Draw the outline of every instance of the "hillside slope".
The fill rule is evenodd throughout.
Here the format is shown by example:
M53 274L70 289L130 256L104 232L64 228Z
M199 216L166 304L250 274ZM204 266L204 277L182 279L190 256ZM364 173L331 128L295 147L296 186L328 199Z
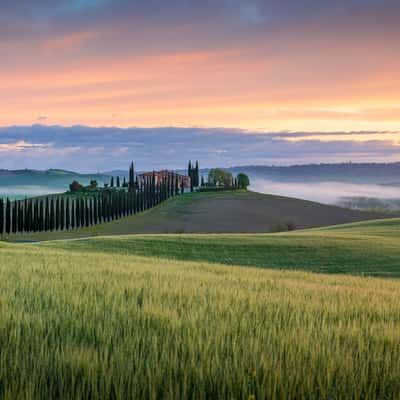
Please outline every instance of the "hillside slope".
M250 267L302 270L314 272L391 277L400 277L400 219L388 219L319 229L273 234L226 234L212 235L208 234L156 235L131 235L93 238L79 240L49 242L41 245L63 250L137 255L179 260L209 262Z
M385 215L374 213L368 213L291 198L248 192L239 192L211 193L201 193L189 195L185 198L174 198L166 205L148 212L138 217L134 226L131 227L133 233L261 233L283 231L290 229L302 229L348 223L385 217ZM122 227L129 222L125 220L118 224Z
M228 192L219 193L194 193L172 198L157 207L140 214L109 223L102 224L91 227L67 232L49 232L37 234L10 237L11 240L31 239L38 240L66 239L102 235L147 234L172 233L267 233L327 226L375 219L386 218L386 214L363 212L291 198L242 191Z

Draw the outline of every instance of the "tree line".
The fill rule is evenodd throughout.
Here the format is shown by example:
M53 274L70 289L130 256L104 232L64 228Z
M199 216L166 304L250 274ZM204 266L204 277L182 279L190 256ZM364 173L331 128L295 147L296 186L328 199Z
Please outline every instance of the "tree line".
M171 197L183 193L183 188L179 184L178 174L170 173L161 181L156 183L155 174L134 182L133 164L130 165L129 191L105 191L96 196L84 197L69 197L65 195L53 195L42 198L35 198L11 201L7 198L6 200L0 198L0 234L23 233L51 231L61 231L87 227L105 222L108 222L141 212L157 205Z

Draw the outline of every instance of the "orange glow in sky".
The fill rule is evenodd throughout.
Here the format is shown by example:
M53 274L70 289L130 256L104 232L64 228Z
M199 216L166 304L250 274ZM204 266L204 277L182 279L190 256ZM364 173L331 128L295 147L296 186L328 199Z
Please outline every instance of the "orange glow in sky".
M27 20L21 17L10 8L8 18L17 20L28 32L20 35L12 32L0 37L0 126L42 124L141 127L171 126L231 127L254 131L276 131L287 130L319 132L324 131L385 130L398 131L400 127L400 61L399 28L390 23L390 9L376 10L361 6L357 18L345 13L333 20L328 12L320 17L320 21L298 9L299 17L294 21L285 19L274 9L265 8L262 2L254 1L254 7L248 8L241 1L237 17L222 9L219 19L202 21L204 11L194 8L197 20L192 24L190 15L171 14L171 21L161 19L151 22L154 15L146 14L146 6L125 10L134 19L139 10L146 22L130 23L118 12L106 14L107 1L77 2L75 8L65 8L60 0L60 9L49 16L44 11ZM386 30L378 29L379 24L368 25L373 13L386 22ZM281 25L270 23L279 16Z

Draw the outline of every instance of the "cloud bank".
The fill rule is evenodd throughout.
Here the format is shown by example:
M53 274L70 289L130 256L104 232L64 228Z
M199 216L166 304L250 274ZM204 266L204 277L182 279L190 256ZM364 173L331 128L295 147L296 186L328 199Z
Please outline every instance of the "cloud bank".
M32 126L0 127L0 168L7 169L33 168L37 169L60 168L90 172L111 170L121 168L125 169L131 159L136 161L138 168L185 168L188 159L199 159L202 167L249 165L285 165L325 162L379 162L400 161L399 134L391 131L379 132L371 131L359 132L325 132L318 135L314 132L253 132L236 129L186 128L165 127L161 128L94 128L83 126L69 127L34 125ZM384 138L377 140L376 136Z

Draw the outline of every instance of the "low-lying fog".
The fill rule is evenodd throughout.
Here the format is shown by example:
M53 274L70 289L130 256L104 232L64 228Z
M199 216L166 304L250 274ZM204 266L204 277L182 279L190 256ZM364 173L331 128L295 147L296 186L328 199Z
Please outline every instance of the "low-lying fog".
M31 197L40 196L53 193L59 193L64 191L67 189L54 188L46 186L30 185L19 186L2 186L0 189L0 197L8 197L11 199L19 199L27 197Z
M389 186L369 184L356 184L336 182L292 183L287 182L283 183L257 178L259 179L252 179L250 189L262 193L279 195L314 201L327 204L343 205L348 206L355 206L357 200L364 199L374 199L391 208L400 208L400 187ZM357 205L356 208L366 208L361 205Z

